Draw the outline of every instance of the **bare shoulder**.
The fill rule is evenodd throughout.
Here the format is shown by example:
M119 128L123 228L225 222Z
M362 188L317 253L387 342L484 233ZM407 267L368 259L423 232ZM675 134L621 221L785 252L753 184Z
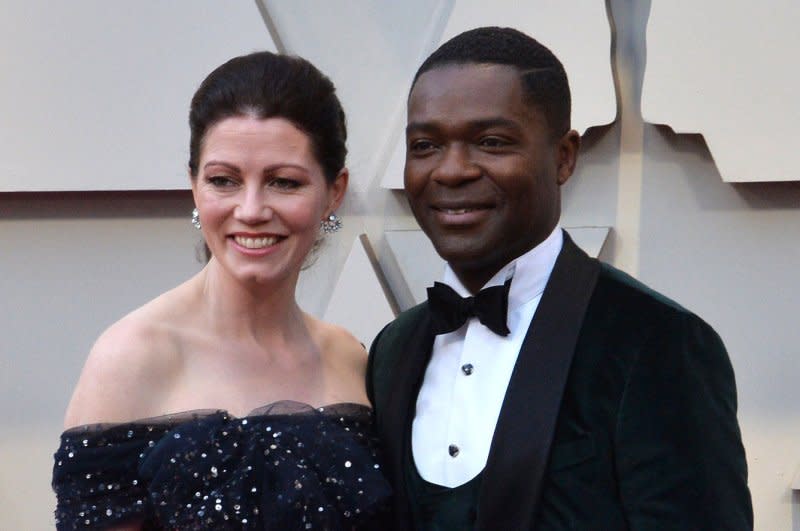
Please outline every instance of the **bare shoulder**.
M307 315L306 319L327 363L347 368L361 374L365 373L367 361L367 353L363 344L347 330L337 325L325 322Z
M169 390L171 382L180 366L180 344L175 324L169 317L169 308L175 304L175 294L168 292L126 316L109 327L96 341L87 358L66 413L65 427L105 422L126 422L161 414L158 405Z
M315 341L319 347L322 354L323 365L330 376L327 387L326 395L326 403L357 403L368 405L369 401L366 392L366 372L368 356L367 351L360 341L344 328L307 316L307 322Z

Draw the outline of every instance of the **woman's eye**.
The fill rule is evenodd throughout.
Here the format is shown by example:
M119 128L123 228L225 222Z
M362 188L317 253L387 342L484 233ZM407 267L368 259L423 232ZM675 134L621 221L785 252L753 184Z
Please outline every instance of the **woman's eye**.
M279 177L275 177L270 182L270 186L280 189L286 190L290 190L298 188L301 184L299 182L293 179Z
M223 176L210 176L207 180L212 186L221 188L233 186L237 183L235 181L227 177Z

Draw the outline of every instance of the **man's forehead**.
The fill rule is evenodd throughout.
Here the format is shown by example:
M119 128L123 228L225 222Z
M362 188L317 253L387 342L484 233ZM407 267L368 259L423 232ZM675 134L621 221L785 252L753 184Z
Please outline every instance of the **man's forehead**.
M529 115L530 111L523 94L519 71L514 66L479 63L468 63L466 64L448 64L429 70L420 76L411 92L408 104L408 117L410 122L452 118L457 116L476 120L490 118L505 114L517 116L521 118Z

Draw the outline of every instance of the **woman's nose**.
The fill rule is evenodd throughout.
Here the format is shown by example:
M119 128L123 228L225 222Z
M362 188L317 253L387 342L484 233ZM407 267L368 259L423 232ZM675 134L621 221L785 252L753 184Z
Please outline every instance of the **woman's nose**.
M260 190L249 190L244 192L234 212L236 219L248 224L258 224L269 220L272 216L272 210L268 204L267 198L267 194Z

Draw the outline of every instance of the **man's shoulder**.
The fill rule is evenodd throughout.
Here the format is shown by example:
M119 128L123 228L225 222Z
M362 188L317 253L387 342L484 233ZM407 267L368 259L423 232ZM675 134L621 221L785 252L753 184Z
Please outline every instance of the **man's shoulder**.
M391 379L394 372L394 368L399 359L407 353L412 337L424 326L429 314L427 302L423 302L401 313L380 331L371 344L368 360L367 371L367 393L372 403L376 404L375 389L375 382L385 382ZM383 389L385 385L380 384L378 388Z
M425 326L430 314L427 301L426 301L402 312L382 329L374 339L370 348L369 363L368 371L375 371L376 366L383 366L392 365L392 361L407 352L410 342Z
M626 326L637 326L643 329L653 326L667 326L679 322L712 330L709 324L690 310L679 303L626 273L604 262L600 262L600 271L588 312L596 314L616 315L626 322Z
M411 332L415 331L418 327L422 325L429 315L428 302L425 301L402 312L392 321L385 326L376 339L376 342L394 343L408 338Z
M672 312L691 313L677 302L626 273L604 262L600 262L600 272L597 286L595 291L597 295L617 298L620 303L646 306L654 310L659 309L666 312Z

